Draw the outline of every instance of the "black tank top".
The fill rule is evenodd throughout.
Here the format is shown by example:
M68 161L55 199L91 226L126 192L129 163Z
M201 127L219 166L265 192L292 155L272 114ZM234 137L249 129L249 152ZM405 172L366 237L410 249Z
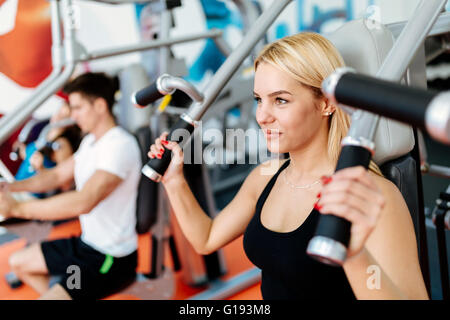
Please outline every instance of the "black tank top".
M306 254L308 242L313 237L318 219L320 215L316 210L312 211L302 225L293 231L284 233L274 232L264 227L261 222L260 215L264 204L280 173L289 165L290 160L287 160L269 182L259 197L256 207L256 211L244 234L243 243L246 254L250 261L262 270L261 290L263 298L271 300L278 299L340 299L355 300L354 294L342 268L326 265L315 260Z

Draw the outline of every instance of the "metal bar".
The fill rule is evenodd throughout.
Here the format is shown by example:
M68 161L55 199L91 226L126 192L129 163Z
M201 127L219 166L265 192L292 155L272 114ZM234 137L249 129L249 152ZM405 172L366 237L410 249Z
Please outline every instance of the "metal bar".
M421 172L423 156L426 160L426 155L421 154L421 139L424 144L422 133L417 129L413 129L414 139L416 142L413 149L410 154L416 162L415 172L417 180L417 216L416 220L417 224L415 228L417 235L417 245L419 256L419 261L422 274L429 297L431 294L430 269L429 260L428 237L426 227L426 217L424 201L423 186L423 178Z
M75 14L72 8L72 0L61 0L61 7L63 18L64 42L63 40L64 47L64 51L65 65L75 64L78 60L79 51L83 49L81 47L78 43L76 38L74 29L76 24L76 19Z
M446 232L445 219L446 213L448 208L443 207L438 203L434 210L432 218L436 228L436 236L438 251L439 264L442 295L443 300L450 300L450 290L448 268L447 248L446 241ZM440 198L438 199L445 202L445 199ZM448 188L447 191L448 194Z
M441 13L432 28L428 34L428 36L433 36L446 33L450 31L450 12L444 12L446 13ZM392 33L395 38L397 38L407 23L406 21L401 21L403 22L400 22L388 24L386 26Z
M154 0L84 0L82 1L96 2L106 4L116 5L125 4L136 4L134 3L140 4L152 2L156 1Z
M258 18L259 14L255 4L251 1L247 0L233 0L233 1L239 9L243 23L243 28L244 34L253 25ZM256 54L263 50L264 44L263 40L261 38L255 45L252 51Z
M422 0L418 6L411 20L406 25L398 37L396 42L386 58L378 73L382 77L387 80L398 81L402 76L416 53L418 48L422 45L429 32L433 26L446 2L446 0Z
M36 123L38 123L37 119L31 119L31 120L27 122L27 123L20 132L17 139L20 142L25 143L28 138L29 134L31 133L32 129Z
M20 104L11 112L0 119L0 145L5 142L14 131L25 122L28 117L46 100L53 94L60 89L72 74L75 67L73 60L73 25L71 19L63 19L64 23L64 33L65 37L64 42L65 65L64 70L58 62L53 65L53 69L51 73L35 90L25 101ZM52 40L55 39L55 50L51 52L55 54L56 61L58 59L60 50L61 38L61 31L59 23L52 22ZM65 9L67 13L68 9L71 5L71 0L61 0L61 8L59 5L59 0L53 0L51 3L51 10L54 15L51 19L57 19L59 22L60 9Z
M182 91L188 95L193 101L202 102L203 100L203 94L196 89L194 85L193 85L189 82L181 78L177 77L173 77L169 75L168 77L162 78L161 82L164 89L169 88L169 90L177 89Z
M0 160L0 174L5 181L9 183L10 183L14 182L15 178L3 162L4 161ZM0 220L1 222L1 217Z
M170 35L170 31L172 19L171 14L169 10L164 10L161 14L160 27L161 27L160 31L159 38L163 40L168 40ZM170 50L169 46L165 45L160 48L159 55L159 63L160 61L159 72L161 74L169 72L169 68Z
M60 8L60 4L59 0L50 0L51 17L51 21L52 43L52 66L58 68L62 67L64 62L63 59L63 46L61 28L60 21L61 17Z
M253 25L241 42L229 57L225 61L214 75L209 85L206 89L204 102L200 104L196 103L192 104L187 113L190 118L195 120L199 120L216 98L225 85L251 51L255 45L266 32L266 31L284 9L292 0L274 0L269 8L264 11L263 13Z
M164 271L165 255L165 227L168 223L166 215L168 211L168 207L167 200L162 189L162 187L159 183L158 187L157 208L157 218L155 222L150 231L151 235L150 239L151 243L152 251L150 264L152 267L151 273L151 277L156 279L160 277Z
M52 123L50 123L43 128L35 142L36 148L36 150L40 151L41 149L45 147L45 146L48 141L47 136L50 131L51 130L55 128L60 128L65 127L76 124L74 120L70 118L68 118Z
M377 77L388 80L394 81L398 81L402 78L415 54L417 50L423 43L439 14L446 3L446 0L422 0L417 7L412 17L405 26L384 61L382 65L377 73ZM358 137L363 137L372 141L378 124L380 116L358 110L352 116L352 123L347 136Z
M450 167L443 166L439 165L428 165L422 172L430 175L449 179L450 177Z
M239 9L243 23L244 29L249 29L257 19L258 17L258 13L256 9L253 4L250 1L246 0L233 0L233 1Z
M213 40L215 44L222 54L227 57L231 54L233 50L225 40L221 37L217 37L213 39Z
M425 46L423 43L418 49L414 57L410 63L407 70L406 75L406 85L419 88L427 89L427 85L426 68L427 63L426 60Z
M253 268L249 270L244 272L243 272L232 278L226 281L217 280L217 281L212 283L208 289L200 293L189 298L188 300L222 300L227 298L241 291L246 288L258 283L261 279L261 270L257 268Z
M209 31L205 32L187 36L183 36L175 37L171 39L166 39L154 40L134 45L124 46L112 49L107 49L94 51L81 55L79 61L87 61L109 57L124 54L167 46L193 41L199 40L207 38L211 38L222 37L223 31L216 29L212 29Z
M427 52L426 51L425 65L426 65L437 57L449 50L449 43L448 45L447 37L437 37L437 39L433 38L430 38L430 41L435 41L434 43L430 42L426 43ZM436 40L440 41L438 46L437 46ZM426 80L426 76L424 80L425 82Z

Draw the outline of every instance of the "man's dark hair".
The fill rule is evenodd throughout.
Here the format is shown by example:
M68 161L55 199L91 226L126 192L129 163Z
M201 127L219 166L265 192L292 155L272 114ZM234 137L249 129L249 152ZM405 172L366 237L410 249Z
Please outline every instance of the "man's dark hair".
M119 82L118 77L111 77L103 73L99 72L95 73L89 72L79 76L68 83L64 86L63 91L67 94L75 93L76 92L81 94L89 99L104 98L107 103L109 111L110 111L112 115L112 108L115 102L115 94L119 87Z

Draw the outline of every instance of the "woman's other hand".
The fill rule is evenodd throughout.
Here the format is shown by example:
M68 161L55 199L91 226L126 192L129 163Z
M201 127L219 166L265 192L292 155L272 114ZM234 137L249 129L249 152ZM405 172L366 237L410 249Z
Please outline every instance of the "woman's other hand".
M319 200L315 207L323 214L332 214L336 216L344 218L352 223L350 242L348 248L347 257L351 257L357 255L363 248L369 236L375 228L385 205L385 197L367 170L361 166L343 169L338 171L330 177L323 179L324 186L319 195Z
M184 156L183 152L181 148L177 142L169 141L167 139L168 133L164 132L156 139L154 144L152 144L148 153L148 157L152 159L161 159L165 151L166 152L172 152L172 159L169 166L166 171L161 181L166 185L173 182L179 181L184 179L183 172L183 164Z

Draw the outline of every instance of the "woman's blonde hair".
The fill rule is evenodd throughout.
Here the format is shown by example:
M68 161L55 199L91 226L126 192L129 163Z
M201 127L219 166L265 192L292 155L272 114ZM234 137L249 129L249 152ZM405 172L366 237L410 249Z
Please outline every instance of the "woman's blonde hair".
M285 37L267 45L258 56L255 60L254 65L255 71L261 62L270 64L285 72L306 87L312 90L316 98L323 98L321 87L322 81L335 71L336 69L345 65L343 59L337 50L329 40L319 34L312 32L302 32L294 35ZM340 108L336 105L336 110L330 118L329 132L328 137L328 153L331 159L337 163L341 147L341 141L347 134L350 124L350 117ZM382 176L381 171L375 163L371 161L369 167L370 170L377 174Z

